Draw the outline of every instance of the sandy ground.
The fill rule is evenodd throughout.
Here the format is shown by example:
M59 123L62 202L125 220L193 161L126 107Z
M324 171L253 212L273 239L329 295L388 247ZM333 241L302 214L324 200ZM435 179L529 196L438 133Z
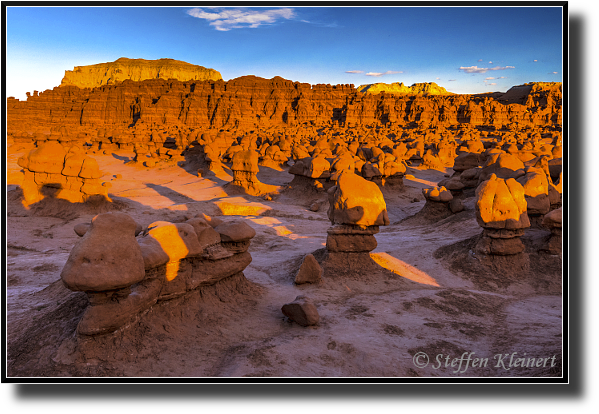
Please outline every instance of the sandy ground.
M246 279L228 280L172 301L161 302L122 331L96 339L78 338L73 331L88 302L84 294L69 292L60 282L60 273L77 238L73 226L92 220L94 211L26 211L19 203L21 172L15 161L23 152L8 151L7 288L8 376L150 376L203 377L207 376L354 377L402 377L561 376L562 332L561 258L536 251L548 231L531 228L524 235L526 263L490 263L472 253L474 240L482 231L475 219L473 194L464 194L465 211L437 221L417 215L425 203L420 189L436 183L452 172L410 168L403 188L383 189L391 223L376 235L378 246L371 254L381 271L368 274L331 275L318 285L295 285L292 281L306 253L321 257L329 225L326 202L317 213L307 208L314 201L326 201L326 193L285 191L268 201L263 198L232 194L224 184L233 179L228 169L215 177L197 178L197 166L162 162L152 169L127 164L133 153L91 154L106 173L102 179L113 183L109 193L114 203L145 227L156 220L181 221L200 212L226 219L243 218L257 231L250 248L253 261L244 272ZM310 297L319 309L320 325L304 328L285 318L280 308L300 294ZM294 177L285 171L262 167L258 177L262 182L284 188ZM518 357L535 358L536 367L513 366ZM467 366L458 360L463 354L472 356ZM473 358L482 358L476 367L471 366Z

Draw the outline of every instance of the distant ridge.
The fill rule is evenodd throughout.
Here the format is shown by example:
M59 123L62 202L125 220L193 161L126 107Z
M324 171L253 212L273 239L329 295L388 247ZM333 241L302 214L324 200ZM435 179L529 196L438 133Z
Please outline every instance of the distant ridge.
M421 95L454 95L454 93L449 92L444 88L433 82L425 83L415 83L409 87L404 85L402 81L389 84L383 83L379 83L360 85L357 89L359 92L376 94L382 92L396 94Z
M90 88L118 83L127 80L140 81L150 79L174 79L182 81L196 80L200 81L209 80L222 80L221 74L216 70L172 59L147 60L143 59L131 59L122 57L113 62L84 66L77 66L71 71L67 70L60 86L74 85L83 88Z

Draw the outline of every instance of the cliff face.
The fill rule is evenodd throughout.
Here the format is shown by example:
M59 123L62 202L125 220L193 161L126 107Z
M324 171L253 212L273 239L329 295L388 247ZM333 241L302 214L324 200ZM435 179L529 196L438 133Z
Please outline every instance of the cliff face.
M44 131L64 129L94 131L108 129L153 126L259 131L274 126L286 127L296 125L326 126L332 124L350 126L457 127L463 124L501 128L518 122L519 127L534 126L561 127L561 84L527 84L502 94L468 95L427 95L364 94L356 91L353 85L311 85L294 82L277 77L269 80L252 76L246 76L228 81L184 81L156 79L135 82L130 80L114 85L107 85L90 89L82 89L72 86L61 86L29 97L27 101L7 99L8 133Z
M82 88L91 88L118 83L126 80L141 81L149 79L176 79L182 81L194 80L201 81L210 80L214 81L222 79L221 74L213 69L206 68L181 61L169 59L150 60L121 58L113 62L104 63L93 65L75 67L73 71L66 71L60 86L76 86Z
M395 82L390 84L382 83L369 84L360 86L356 89L360 92L376 94L382 92L395 94L422 95L453 95L453 93L449 92L444 88L433 82L427 83L416 83L410 86L411 87L406 86L402 83Z

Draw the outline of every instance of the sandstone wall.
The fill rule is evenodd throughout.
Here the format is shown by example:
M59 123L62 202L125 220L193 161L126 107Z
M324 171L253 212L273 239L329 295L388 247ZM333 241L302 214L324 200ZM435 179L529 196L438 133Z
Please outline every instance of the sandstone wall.
M22 132L53 131L63 128L87 128L94 130L105 128L128 128L138 124L200 128L251 130L279 126L307 125L324 126L335 124L350 126L454 127L462 125L487 126L492 128L538 126L561 127L561 83L549 84L530 84L513 88L505 94L430 96L415 95L369 94L357 92L353 85L309 85L280 78L264 79L253 76L246 76L228 81L184 81L155 79L136 82L128 80L118 84L83 89L72 86L62 86L29 96L27 101L7 99L8 134L17 135Z

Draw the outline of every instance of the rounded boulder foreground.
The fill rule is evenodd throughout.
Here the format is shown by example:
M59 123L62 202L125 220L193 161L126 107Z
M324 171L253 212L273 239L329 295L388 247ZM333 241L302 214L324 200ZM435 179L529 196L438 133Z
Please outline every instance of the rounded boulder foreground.
M61 273L61 278L66 287L75 291L102 291L113 290L127 287L144 279L145 275L144 263L140 247L135 238L137 224L128 214L117 212L110 212L95 216L92 220L91 225L82 238L73 248Z
M319 320L319 315L315 305L311 301L310 299L304 296L297 296L293 302L284 305L281 309L284 315L304 327L318 324Z

